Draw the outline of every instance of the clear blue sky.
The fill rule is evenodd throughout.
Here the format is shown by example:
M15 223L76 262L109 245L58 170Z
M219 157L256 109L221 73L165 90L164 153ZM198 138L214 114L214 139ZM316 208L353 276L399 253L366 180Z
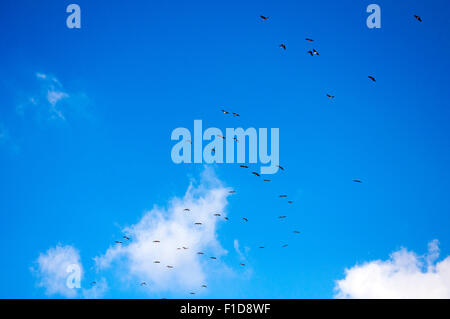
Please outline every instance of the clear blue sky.
M205 127L280 127L280 161L287 171L277 174L269 186L231 164L215 165L215 171L224 184L238 190L227 208L230 217L246 216L253 222L222 225L218 231L219 241L229 252L230 265L236 260L232 240L252 248L247 255L253 270L253 276L232 281L211 278L209 298L332 298L334 281L343 277L345 268L366 260L383 259L402 246L423 254L430 239L439 239L443 256L450 254L450 142L448 89L450 85L449 1L353 1L170 1L74 1L82 8L82 29L72 31L65 26L67 1L6 1L0 4L0 126L8 135L0 145L0 230L1 234L0 297L38 298L47 296L36 285L30 268L40 253L59 243L79 248L88 281L96 279L92 258L104 252L124 226L138 222L144 211L156 204L164 206L171 197L184 195L191 177L197 178L203 165L175 165L170 158L172 130L180 126L192 129L194 119L202 119ZM40 88L36 73L53 75L77 100L64 121L49 120L27 110L21 113L20 106ZM366 6L374 2L382 8L382 29L372 31L366 27ZM149 297L136 289L123 289L111 279L106 297ZM256 250L263 237L269 246L289 240L289 249ZM296 203L291 208L280 204L278 193L288 193ZM220 111L222 107L240 113L238 120L226 117ZM290 236L291 225L303 232L295 240ZM305 52L314 46L321 54L312 58ZM284 224L275 217L288 214L289 219ZM267 22L260 21L259 15L271 16ZM316 39L313 45L306 43L305 37ZM421 15L423 24L414 19L413 14ZM374 75L378 82L372 83L366 76ZM288 45L285 52L279 48L280 42ZM362 185L351 182L355 178L365 181ZM334 100L326 99L327 92L336 96ZM185 297L174 292L167 297Z

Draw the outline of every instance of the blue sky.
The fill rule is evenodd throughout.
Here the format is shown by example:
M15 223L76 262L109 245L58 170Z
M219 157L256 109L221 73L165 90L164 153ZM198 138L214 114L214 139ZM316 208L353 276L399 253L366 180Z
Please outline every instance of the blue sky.
M173 2L133 1L122 4L112 1L78 1L82 11L82 28L78 30L66 28L66 1L2 1L0 13L0 30L3 48L0 52L0 222L1 240L0 293L1 298L62 297L47 294L31 269L40 254L59 244L77 247L84 270L82 286L89 289L89 282L103 278L108 282L106 298L191 297L182 289L149 292L141 290L134 277L127 286L114 269L98 271L92 258L102 255L121 235L124 227L136 224L155 205L168 208L170 199L184 196L191 180L201 181L203 164L174 164L170 158L172 130L180 126L193 130L193 120L202 119L204 127L280 128L280 164L287 169L272 177L273 183L266 185L236 164L211 165L221 185L235 189L238 193L227 198L226 210L231 222L217 225L216 239L227 253L220 262L223 272L205 269L209 289L198 296L208 298L333 298L335 281L343 278L345 269L364 262L388 259L390 254L404 246L422 256L431 240L439 239L442 260L450 253L450 198L450 143L448 90L450 65L448 1L376 1L382 9L382 29L370 30L365 24L368 1L207 1ZM55 104L64 118L52 111L47 92L62 93ZM245 256L248 271L239 266L240 258L233 245L236 239ZM277 197L284 192L296 202L290 207ZM239 119L221 114L221 108L240 113ZM310 57L306 52L313 47L320 52L320 57ZM259 15L271 16L268 21L260 21ZM414 19L413 14L421 15L423 24ZM374 75L378 82L372 83L366 76ZM305 41L306 36L315 39L314 45ZM293 236L292 229L300 229L301 235ZM279 248L284 241L290 243L287 249ZM277 220L278 215L288 215L285 221ZM286 52L279 48L280 42L287 45ZM332 101L326 97L327 92L336 96ZM364 184L354 184L352 179L361 179ZM268 247L263 251L256 249L262 244ZM249 224L238 221L247 216Z

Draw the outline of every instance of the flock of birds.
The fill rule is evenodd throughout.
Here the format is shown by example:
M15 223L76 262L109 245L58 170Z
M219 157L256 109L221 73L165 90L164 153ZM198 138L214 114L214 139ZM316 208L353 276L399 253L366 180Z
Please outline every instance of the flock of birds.
M231 115L234 117L240 117L240 114L222 109L221 112L226 115ZM114 244L120 245L125 244L123 240L130 241L130 237L124 235L122 240L116 240ZM315 48L311 49L306 52L311 56L320 56L319 52ZM286 44L281 43L279 47L284 50L288 50ZM270 17L261 15L260 18L264 21L268 21ZM178 250L187 250L190 248L184 246L175 248ZM413 16L417 21L422 22L421 16L415 15ZM371 81L376 82L376 78L370 74L368 77ZM259 173L253 171L250 173L257 177L262 177ZM364 183L359 179L353 179L352 181L359 184ZM334 99L335 95L327 94L325 95L330 99ZM146 280L139 283L140 286L147 286ZM305 41L311 43L315 41L310 38L305 38ZM287 194L281 194L278 198L288 198ZM245 223L249 222L249 218L243 217L241 218ZM249 169L249 166L245 165L240 165L240 168L245 169ZM176 266L170 265L166 265L166 269L172 269ZM212 213L216 217L222 217L221 213ZM205 255L205 252L198 251L196 255ZM195 226L201 226L203 222L195 222ZM185 208L184 212L188 213L191 212L190 208ZM296 236L301 232L297 230L292 231ZM277 166L281 171L285 171L284 167L277 165ZM280 219L285 219L288 217L284 215L277 217ZM161 261L155 259L154 264L161 264ZM263 182L271 182L271 179L263 179ZM231 190L228 194L235 194L236 190ZM294 203L291 199L286 202L291 205ZM287 242L280 247L284 248L288 247ZM210 256L209 259L214 260L218 258L214 256ZM200 288L207 288L207 284L202 284ZM219 135L216 136L225 140L226 137ZM161 240L154 240L153 243L158 244ZM235 137L232 138L239 144L239 140ZM91 285L97 285L96 281L92 281ZM265 249L265 246L259 246L258 249ZM240 266L246 267L245 263L240 263ZM189 295L195 295L195 292L191 291ZM211 152L215 153L215 149L212 147ZM228 222L228 216L223 218ZM193 142L189 141L187 142L191 143Z

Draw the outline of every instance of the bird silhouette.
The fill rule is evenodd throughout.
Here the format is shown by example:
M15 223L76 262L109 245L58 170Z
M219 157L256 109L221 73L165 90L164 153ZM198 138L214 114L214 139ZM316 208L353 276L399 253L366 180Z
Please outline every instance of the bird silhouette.
M414 18L420 22L422 22L422 20L420 16L416 15L414 15Z
M376 82L376 79L372 76L368 76L368 78L372 80L374 82Z
M286 45L284 44L280 44L280 47L284 49L285 51L286 49Z

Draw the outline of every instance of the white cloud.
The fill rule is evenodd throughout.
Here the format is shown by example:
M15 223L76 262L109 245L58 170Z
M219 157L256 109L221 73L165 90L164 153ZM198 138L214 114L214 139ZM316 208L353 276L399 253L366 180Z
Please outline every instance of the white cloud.
M107 282L106 282L105 278L102 278L102 279L95 283L95 285L92 285L92 287L88 289L82 289L82 296L86 299L94 299L103 298L104 294L107 292L108 288Z
M138 223L123 230L132 239L124 244L110 247L105 254L96 258L96 264L100 270L115 266L122 277L124 273L140 281L146 281L150 290L157 291L179 291L196 289L207 282L207 267L221 267L220 256L227 253L218 242L217 227L220 222L224 222L225 211L229 189L223 187L211 170L206 169L202 176L201 185L195 186L191 183L183 198L175 198L171 200L167 208L155 207L146 213ZM211 256L217 257L217 261L210 259ZM215 213L221 213L220 217L214 216ZM194 225L199 221L203 225ZM157 239L161 243L153 243ZM196 254L203 251L204 255ZM166 268L169 264L173 269ZM185 207L191 211L184 211ZM159 265L153 262L160 261Z
M436 262L439 256L438 240L434 240L428 244L428 253L424 256L420 256L403 248L391 254L390 259L385 261L379 260L364 263L345 270L345 278L336 282L335 288L337 292L335 297L340 298L377 299L384 298L388 299L443 298L450 298L450 255L440 262Z
M38 286L45 288L46 295L53 295L58 294L63 296L72 298L77 296L78 292L76 288L69 288L67 284L67 278L71 274L67 272L68 266L73 265L78 265L82 271L79 252L73 246L63 246L59 245L54 248L50 248L46 253L41 253L39 257L36 261L36 267L32 269L32 270L38 278Z
M60 81L54 76L43 73L36 73L35 75L40 88L39 90L26 97L24 102L20 104L17 108L18 113L22 115L26 112L31 112L38 116L41 119L48 119L65 121L68 113L77 113L85 115L86 108L90 102L87 96L81 93L70 93L65 89Z

